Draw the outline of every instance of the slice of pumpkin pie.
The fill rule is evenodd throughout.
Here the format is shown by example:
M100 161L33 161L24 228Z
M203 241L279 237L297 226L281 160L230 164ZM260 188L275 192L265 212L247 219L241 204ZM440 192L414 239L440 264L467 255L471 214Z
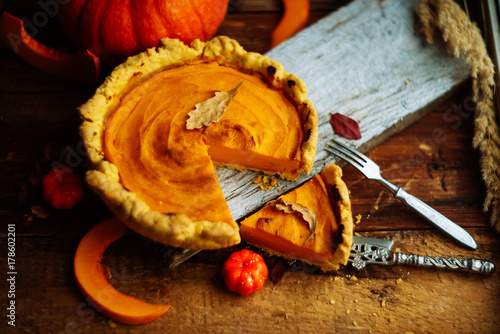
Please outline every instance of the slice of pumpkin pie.
M324 271L337 270L340 264L346 265L352 244L353 224L349 194L346 186L342 179L342 171L337 165L330 165L325 168L320 175L315 175L313 179L293 191L282 196L276 200L268 203L264 208L242 221L240 229L242 239L251 244L263 249L272 255L276 255L289 259L297 259L310 264L316 265Z
M79 108L83 121L80 130L90 161L90 169L86 176L87 183L119 218L132 229L152 239L169 245L191 249L212 249L230 246L240 242L239 228L232 218L214 170L214 164L232 168L257 170L291 180L310 172L314 161L317 139L317 115L313 105L306 97L306 89L302 81L294 75L286 73L280 64L260 54L247 52L235 41L226 37L219 37L205 43L196 40L189 47L177 40L164 39L161 46L132 57L115 69L89 101ZM218 101L226 106L217 118L210 115L219 113Z

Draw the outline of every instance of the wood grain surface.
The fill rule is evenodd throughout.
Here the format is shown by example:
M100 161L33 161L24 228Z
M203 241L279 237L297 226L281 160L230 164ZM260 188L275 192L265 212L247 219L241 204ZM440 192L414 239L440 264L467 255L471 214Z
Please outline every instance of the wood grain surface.
M270 200L301 185L328 165L337 161L336 157L326 152L324 148L334 136L330 123L330 115L337 112L352 118L360 124L362 139L348 143L363 151L369 150L395 133L399 132L431 110L434 103L447 95L468 77L468 65L462 60L451 57L441 45L424 45L414 15L416 1L394 0L380 3L369 0L356 0L315 23L267 53L269 57L280 62L286 71L295 74L304 81L308 90L308 97L314 104L318 114L318 141L316 157L312 173L294 182L280 182L279 186L265 192L260 191L259 185L252 182L259 174L250 171L243 173L232 170L222 169L217 171L219 180L233 217L238 220L261 207Z
M77 133L79 122L76 108L91 96L96 87L73 83L36 71L0 43L0 260L1 266L0 305L3 309L0 332L15 333L301 333L500 333L500 277L498 272L490 275L471 274L457 271L408 267L369 267L359 272L348 266L336 272L324 273L300 263L286 264L287 270L281 282L275 284L268 280L260 292L244 297L231 293L224 286L220 272L222 264L231 252L246 245L215 251L203 251L175 269L167 269L156 245L131 232L113 244L104 255L103 263L111 269L113 286L123 292L153 303L171 303L172 307L165 315L147 325L131 326L114 323L96 311L78 290L73 275L72 261L78 242L91 226L112 215L95 195L87 191L84 200L72 210L60 211L50 209L41 199L39 181L54 161L73 167L81 174L84 170L84 158ZM371 237L390 238L398 251L435 256L484 258L500 265L499 235L488 225L488 214L481 211L485 192L478 168L478 153L472 149L473 119L470 81L466 80L448 96L434 104L427 115L366 153L379 164L385 177L426 202L469 231L479 245L476 251L465 249L440 233L394 198L378 183L367 180L351 166L344 166L344 178L350 190L357 233ZM281 2L273 0L241 0L229 13L218 32L238 39L248 51L269 52L270 34L282 14ZM9 224L14 224L16 231L15 328L7 324L7 308L9 301L7 233ZM350 1L311 0L311 25ZM37 0L24 1L3 1L3 7L16 15L30 17L40 9ZM37 35L49 45L68 45L57 29L57 24L52 22ZM281 259L274 257L264 257L270 269Z

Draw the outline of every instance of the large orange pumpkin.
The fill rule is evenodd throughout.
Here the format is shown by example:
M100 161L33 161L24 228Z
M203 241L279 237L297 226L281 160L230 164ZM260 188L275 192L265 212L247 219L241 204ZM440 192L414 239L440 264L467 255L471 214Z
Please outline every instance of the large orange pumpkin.
M81 48L89 51L106 61L119 61L126 57L136 54L148 48L157 46L161 37L176 38L186 43L199 39L204 41L212 37L225 17L229 0L81 0L71 0L61 9L60 18L63 29L70 39Z

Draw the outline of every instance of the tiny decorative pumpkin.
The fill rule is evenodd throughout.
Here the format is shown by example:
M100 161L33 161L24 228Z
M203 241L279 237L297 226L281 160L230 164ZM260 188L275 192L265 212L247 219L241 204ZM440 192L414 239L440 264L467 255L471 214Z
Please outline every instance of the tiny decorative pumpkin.
M160 0L156 1L142 0L72 0L62 7L60 13L60 19L63 30L72 41L84 50L88 50L105 61L112 62L120 61L127 57L138 53L148 48L157 46L161 38L176 38L187 44L196 39L204 41L212 37L225 17L229 0Z
M70 209L80 202L83 196L82 181L72 169L67 167L59 167L57 166L52 168L50 172L44 177L42 183L43 193L43 197L54 209Z
M224 264L222 271L224 281L229 290L236 292L242 295L248 295L262 288L268 275L268 270L262 256L247 249L242 249L242 250L232 253L229 258Z

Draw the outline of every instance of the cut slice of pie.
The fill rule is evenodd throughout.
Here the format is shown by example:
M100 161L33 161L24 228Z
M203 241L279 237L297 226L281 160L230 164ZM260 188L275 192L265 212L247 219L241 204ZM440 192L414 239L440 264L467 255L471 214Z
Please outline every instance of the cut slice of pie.
M306 97L306 90L302 81L294 75L286 73L280 64L260 54L246 52L237 42L226 37L218 37L206 43L196 41L188 47L177 40L165 39L162 46L132 57L116 68L90 100L79 109L83 121L80 130L91 164L86 180L89 185L118 217L132 229L154 240L173 246L194 249L212 249L230 246L240 242L239 228L232 218L214 170L214 164L233 168L258 170L292 180L310 172L314 161L317 139L317 116L313 105ZM220 92L227 92L242 84L220 120L212 124L193 129L187 126L190 114L199 104L212 98Z
M313 179L293 191L282 196L251 216L242 221L240 228L241 238L247 242L265 250L269 253L289 259L297 259L310 264L316 265L324 271L337 270L340 264L346 265L352 244L353 230L353 223L348 190L342 179L342 171L337 165L330 165L325 168L320 175L315 175ZM304 210L283 210L283 204L291 207L293 202L314 213L316 226L311 228L312 222L305 215Z

